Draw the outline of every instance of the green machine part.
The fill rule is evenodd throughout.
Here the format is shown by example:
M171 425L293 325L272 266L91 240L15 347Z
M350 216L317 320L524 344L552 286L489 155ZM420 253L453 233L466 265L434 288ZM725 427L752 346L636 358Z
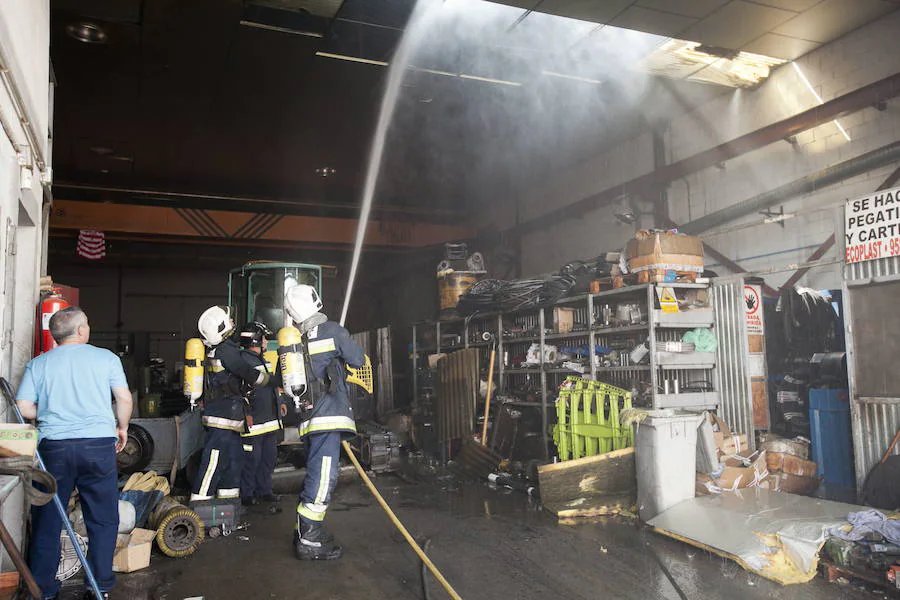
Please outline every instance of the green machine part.
M634 430L629 426L622 426L619 421L619 412L632 407L632 394L628 391L609 384L570 376L562 386L556 404L557 422L552 432L560 460L568 460L597 455L634 446Z
M239 326L254 320L263 321L275 333L286 324L283 307L285 288L294 283L298 283L313 286L322 298L322 266L303 263L256 261L231 270L228 279L228 305L232 307L235 320ZM277 342L271 338L267 350L277 350Z

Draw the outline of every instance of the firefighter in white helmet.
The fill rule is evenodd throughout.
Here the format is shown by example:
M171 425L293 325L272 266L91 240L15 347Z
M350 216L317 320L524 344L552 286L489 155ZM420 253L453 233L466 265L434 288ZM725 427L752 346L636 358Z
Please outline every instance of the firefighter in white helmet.
M190 501L194 502L213 499L214 495L220 498L238 498L241 473L244 456L241 434L245 429L245 415L254 385L268 387L275 384L268 373L259 371L245 361L238 344L231 336L236 328L227 307L213 306L205 311L198 320L198 328L205 344L210 347L207 357L206 387L203 397L203 423L206 428L206 438L199 472L193 486Z
M340 558L343 550L324 529L323 522L338 475L341 440L356 437L356 428L347 388L345 364L358 369L365 363L365 352L350 336L347 330L321 313L322 302L314 287L306 285L294 285L285 292L285 309L303 335L309 359L309 392L312 408L300 417L299 433L304 439L307 451L307 474L300 492L294 541L296 558L303 560L330 560Z

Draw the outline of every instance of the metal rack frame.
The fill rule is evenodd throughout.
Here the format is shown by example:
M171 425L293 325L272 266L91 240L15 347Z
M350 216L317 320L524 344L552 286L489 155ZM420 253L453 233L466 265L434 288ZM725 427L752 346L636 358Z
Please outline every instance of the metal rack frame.
M714 327L715 319L711 306L708 318L690 318L686 312L683 316L664 315L656 307L656 286L680 289L709 289L709 284L685 283L647 283L590 294L569 297L539 308L532 308L504 313L481 313L467 319L460 318L413 324L412 329L413 397L419 398L418 373L420 354L433 354L476 347L487 347L491 342L471 343L472 323L487 324L493 319L492 327L483 328L496 336L498 355L496 370L499 382L497 391L505 391L508 387L507 375L540 375L542 435L545 459L549 458L549 396L548 375L571 374L596 380L606 373L649 373L649 381L654 391L652 408L683 408L714 409L718 404L718 392L660 393L660 373L666 371L686 372L693 371L713 371L715 367L715 355L704 355L703 362L685 362L678 356L668 357L661 362L657 338L660 331L688 330L698 327ZM539 343L542 360L547 342L587 337L590 352L589 371L585 373L549 367L543 361L539 367L519 369L508 369L504 358L505 348L514 343ZM605 367L597 366L592 357L599 337L632 335L646 330L649 339L650 353L649 364ZM618 327L598 328L594 310L598 300L621 298L631 296L647 307L647 320L643 324ZM587 330L565 333L546 333L547 310L566 306L576 306L587 310ZM504 318L530 313L537 317L538 335L509 337L503 335ZM441 342L442 330L461 327L461 343L445 346ZM435 342L433 346L423 347L420 342L421 328L434 328ZM709 373L709 382L715 381L714 375Z

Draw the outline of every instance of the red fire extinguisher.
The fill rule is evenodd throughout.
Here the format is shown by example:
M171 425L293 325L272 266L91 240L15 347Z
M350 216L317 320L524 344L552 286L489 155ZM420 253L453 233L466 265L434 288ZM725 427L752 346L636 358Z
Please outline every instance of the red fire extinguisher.
M38 307L36 323L35 350L34 355L37 356L52 349L58 347L50 332L49 326L50 318L58 311L71 306L71 304L56 291L52 291L43 297Z

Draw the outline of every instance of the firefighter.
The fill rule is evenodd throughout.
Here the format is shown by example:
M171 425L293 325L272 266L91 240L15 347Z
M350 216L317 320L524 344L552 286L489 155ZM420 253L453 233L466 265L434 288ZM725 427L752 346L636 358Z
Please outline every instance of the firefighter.
M232 338L235 326L227 307L213 306L203 313L198 322L198 327L205 344L211 348L207 356L206 387L203 400L203 423L206 428L206 438L199 472L193 486L190 501L195 502L219 498L238 498L242 464L244 454L241 436L245 426L245 415L254 386L271 389L274 382L267 372L255 370L241 355L240 346Z
M256 505L261 501L274 503L280 501L280 497L273 493L272 478L277 456L278 430L282 428L281 418L287 415L287 405L282 401L276 388L256 386L254 398L248 415L246 432L242 434L245 457L241 480L241 499L244 506ZM278 379L271 366L266 363L263 353L271 332L262 322L255 321L246 325L242 328L239 336L242 356L249 365L260 372L268 373Z
M299 434L304 440L307 452L307 472L299 497L297 520L294 536L295 556L301 560L333 560L341 557L342 549L325 529L323 523L332 493L337 481L341 440L355 437L356 429L345 377L345 364L358 369L365 363L365 353L344 328L321 313L322 303L315 289L307 285L294 285L285 292L285 308L304 338L309 361L309 389L304 398L308 397L311 407L300 415Z

